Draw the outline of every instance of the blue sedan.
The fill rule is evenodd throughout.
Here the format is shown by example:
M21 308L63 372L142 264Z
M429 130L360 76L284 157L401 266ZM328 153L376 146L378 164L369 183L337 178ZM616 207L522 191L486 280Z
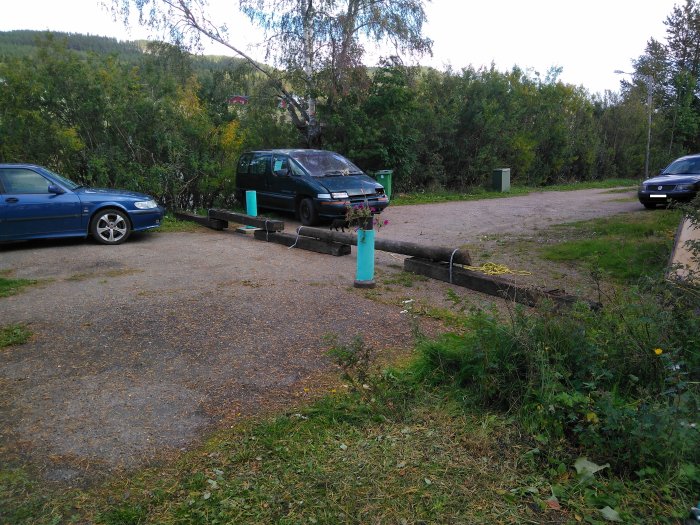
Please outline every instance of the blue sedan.
M152 197L139 193L121 190L97 189L82 186L43 167L27 164L0 164L0 241L13 241L46 238L85 237L89 234L102 244L115 245L124 242L132 231L143 231L160 226L165 210L158 205Z

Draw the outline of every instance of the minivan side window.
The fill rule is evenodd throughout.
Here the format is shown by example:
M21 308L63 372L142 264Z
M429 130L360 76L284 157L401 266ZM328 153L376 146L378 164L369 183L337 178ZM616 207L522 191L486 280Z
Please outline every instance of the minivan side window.
M277 175L281 171L287 170L289 167L289 158L285 155L275 155L273 158L272 174Z
M237 172L243 174L247 174L248 172L250 162L251 158L251 155L247 154L242 156L241 157L238 165Z
M268 170L269 165L270 161L270 155L257 155L250 161L249 173L255 175L264 175Z

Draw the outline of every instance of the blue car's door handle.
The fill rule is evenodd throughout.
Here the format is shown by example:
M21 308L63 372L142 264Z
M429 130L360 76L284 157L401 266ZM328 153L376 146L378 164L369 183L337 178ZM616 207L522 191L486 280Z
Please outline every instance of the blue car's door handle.
M4 200L8 203L17 203L19 200L20 199L13 197L11 197Z

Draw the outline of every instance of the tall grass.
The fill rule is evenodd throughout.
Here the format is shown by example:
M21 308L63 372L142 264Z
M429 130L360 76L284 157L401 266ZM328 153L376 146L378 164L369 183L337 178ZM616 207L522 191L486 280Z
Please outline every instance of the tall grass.
M639 286L611 297L601 310L593 311L581 304L565 314L549 307L533 313L515 309L508 323L487 312L476 312L466 321L470 330L464 335L449 334L419 345L420 357L415 366L416 378L431 384L453 385L463 389L472 400L485 406L516 413L523 425L541 440L550 444L563 442L601 461L610 463L618 473L627 474L649 467L672 477L682 466L700 464L700 317L700 299L689 289Z

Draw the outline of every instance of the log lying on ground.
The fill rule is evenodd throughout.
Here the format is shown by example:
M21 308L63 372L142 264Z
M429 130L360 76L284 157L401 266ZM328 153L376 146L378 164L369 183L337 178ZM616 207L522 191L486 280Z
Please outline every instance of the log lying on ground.
M511 281L501 277L487 275L482 273L453 266L451 274L451 282L456 285L531 306L535 306L544 300L548 300L560 306L570 306L577 302L586 302L593 310L601 307L600 303L587 301L572 295L565 294L562 290L545 291L540 289L522 286L518 285ZM450 268L448 263L440 262L433 262L417 258L407 258L404 262L404 270L410 272L446 282L450 282Z
M281 244L288 247L293 246L297 248L315 252L337 256L349 255L351 251L350 245L330 241L326 241L312 238L283 233L268 233L262 230L258 230L253 233L255 239Z
M228 222L225 220L214 219L206 216L197 215L193 213L182 211L175 211L174 215L177 219L182 220L190 221L215 230L220 231L228 227Z
M270 219L260 216L255 217L223 209L209 209L208 214L209 218L233 222L249 226L257 227L269 232L276 232L284 230L284 222L279 220Z
M425 245L410 242L387 239L375 237L375 249L383 251L416 257L433 261L442 261L449 262L451 259L453 264L471 265L471 257L467 250L441 247ZM353 234L302 226L297 230L301 236L338 242L353 245L357 245L357 236Z

